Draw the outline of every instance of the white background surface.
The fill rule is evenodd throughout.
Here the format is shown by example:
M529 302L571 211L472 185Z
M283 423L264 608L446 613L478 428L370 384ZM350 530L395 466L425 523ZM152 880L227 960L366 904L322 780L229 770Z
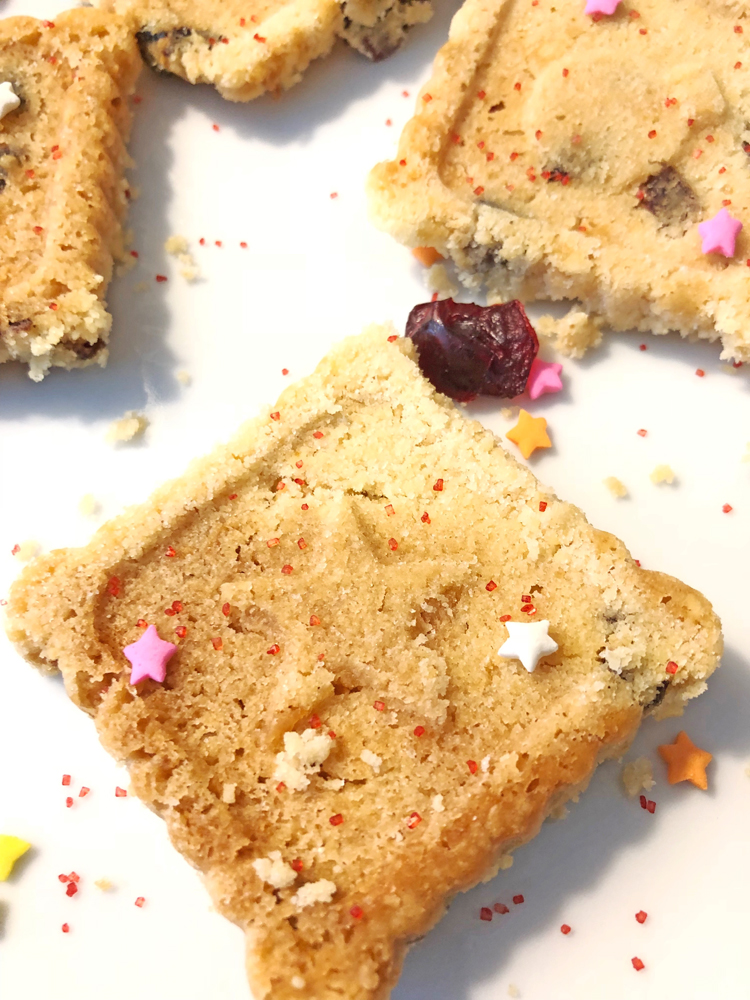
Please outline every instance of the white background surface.
M374 320L392 319L401 330L410 307L427 298L422 272L408 253L368 225L362 184L370 166L390 154L447 29L451 9L441 0L439 14L394 58L376 67L342 47L285 97L232 106L210 90L143 73L132 146L141 194L131 213L140 266L113 284L109 298L114 320L109 367L53 373L39 386L13 365L0 367L0 595L20 568L9 550L29 537L48 548L85 542L95 524L76 510L81 495L92 492L108 517L182 469L280 391L283 366L295 377L309 370L334 341ZM527 1000L681 1000L750 998L750 950L747 945L750 724L750 637L747 577L750 516L750 465L740 462L750 435L750 371L722 372L716 347L663 338L617 336L583 363L564 362L565 392L531 405L549 420L554 449L531 460L538 477L584 508L594 524L618 533L644 565L675 574L706 593L724 620L728 653L708 692L680 720L646 724L630 754L650 754L657 778L654 817L623 797L617 763L603 766L579 805L518 853L513 869L455 901L445 920L410 953L394 1000L491 1000L507 996L511 982ZM0 832L23 836L35 849L0 890L0 995L3 1000L205 1000L248 1000L241 933L212 912L199 879L169 845L162 824L134 799L115 799L114 786L128 781L99 747L91 722L68 702L59 681L39 676L0 640ZM708 792L668 784L655 748L682 728L714 755ZM103 442L108 423L130 409L145 409L152 423L143 443L114 449ZM187 236L206 280L189 287L161 247L172 232ZM489 924L479 921L479 908L521 893L527 902ZM3 12L54 16L55 3L7 2ZM470 408L498 433L509 426L491 401ZM662 461L674 466L678 485L654 487L648 473ZM615 501L600 483L609 474L623 479L632 498ZM80 894L69 900L56 875L74 870L81 875ZM83 783L93 791L68 810L63 799ZM102 876L117 888L106 896L92 886ZM194 377L188 388L174 378L181 367ZM640 974L630 967L635 954L647 964ZM73 774L71 790L61 788L62 772ZM650 916L643 927L633 917L642 907Z

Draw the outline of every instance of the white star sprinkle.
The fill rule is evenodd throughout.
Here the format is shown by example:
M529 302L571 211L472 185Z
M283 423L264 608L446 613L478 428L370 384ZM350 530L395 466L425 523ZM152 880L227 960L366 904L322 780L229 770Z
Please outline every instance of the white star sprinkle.
M2 119L5 115L19 107L20 103L20 98L15 94L12 84L6 81L0 84L0 119Z
M549 623L548 619L535 622L505 622L509 636L498 652L499 656L509 659L518 659L529 673L534 671L540 659L549 654L557 651L559 645L548 635Z

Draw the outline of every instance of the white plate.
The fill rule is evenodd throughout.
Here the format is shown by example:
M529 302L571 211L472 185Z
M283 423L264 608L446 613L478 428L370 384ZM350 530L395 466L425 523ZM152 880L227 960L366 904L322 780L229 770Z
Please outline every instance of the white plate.
M100 498L106 517L142 497L276 396L286 380L308 371L336 340L373 320L393 319L401 329L411 305L428 298L421 270L407 252L368 224L362 183L372 163L389 156L447 28L451 10L440 0L438 15L389 61L374 67L343 47L279 100L263 99L244 106L225 103L211 90L144 73L132 147L141 195L130 213L140 265L110 289L114 325L110 363L105 371L54 372L38 386L12 365L0 368L0 594L19 568L10 548L28 537L49 548L85 542L93 527L76 509L83 493ZM685 344L678 339L617 336L583 364L564 362L565 393L541 398L532 409L547 416L556 448L533 459L536 474L586 511L592 522L621 536L644 565L675 574L706 593L724 620L728 648L723 667L683 720L645 725L630 755L650 754L658 780L653 817L621 794L618 764L605 764L567 820L547 825L535 841L518 852L513 869L455 901L444 921L409 954L395 1000L496 1000L515 984L524 1000L681 1000L750 998L746 911L750 884L750 780L744 772L750 755L747 567L750 555L750 465L741 462L750 433L749 373L725 374L715 346ZM205 1000L247 1000L241 933L213 913L198 878L169 845L162 823L134 799L115 799L114 787L127 781L99 746L91 723L67 701L60 682L36 675L3 640L0 650L0 831L26 837L36 848L11 881L1 885L0 996L5 1000ZM713 754L709 792L668 784L655 748L682 728ZM108 423L130 409L145 409L152 421L143 444L112 449L103 440ZM173 232L187 236L206 280L189 287L162 248ZM527 902L489 924L479 921L479 908L521 892ZM63 771L93 791L66 810ZM654 487L648 473L662 461L676 469L678 485ZM499 433L509 426L493 403L471 409ZM611 474L627 483L632 499L615 501L601 484ZM82 876L80 894L69 900L56 875L74 870ZM37 0L35 16L55 16L55 4ZM118 888L105 895L92 886L102 876ZM4 12L30 12L32 5L16 0ZM181 367L194 377L188 388L174 378ZM635 955L647 965L637 974L629 962ZM643 927L633 917L641 908L650 914Z

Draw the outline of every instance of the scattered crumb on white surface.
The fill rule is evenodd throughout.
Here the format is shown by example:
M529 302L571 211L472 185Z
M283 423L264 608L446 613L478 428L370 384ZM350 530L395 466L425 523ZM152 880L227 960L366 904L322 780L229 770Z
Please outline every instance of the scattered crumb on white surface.
M518 406L502 407L500 411L502 417L509 420L512 419L517 419L520 411L520 407Z
M197 281L201 276L200 271L194 259L190 253L183 253L178 256L178 262L180 266L179 272L182 277L189 282Z
M514 860L511 854L505 854L499 859L498 866L499 870L507 870L513 866Z
M105 440L111 445L128 442L141 435L149 425L149 420L144 414L129 410L123 417L111 423L105 435Z
M727 374L737 376L740 370L729 364L722 364L720 367L721 371Z
M564 355L573 358L582 358L589 348L598 346L602 339L602 322L597 318L573 307L563 318L556 318L550 315L543 315L536 323L537 333L552 340L554 348Z
M669 465L661 464L656 466L649 476L653 484L665 484L672 485L675 481L675 473Z
M164 243L164 249L169 255L176 256L187 252L189 244L187 238L181 235L170 235Z
M128 253L127 255L117 262L116 269L116 276L121 277L130 272L136 265L137 259Z
M108 892L114 890L114 885L109 879L105 878L101 878L94 881L94 886L103 892Z
M425 271L425 281L428 288L432 291L438 293L439 298L455 297L459 291L459 287L451 276L445 264L441 263L436 263Z
M85 517L92 517L97 515L100 510L100 504L92 494L88 493L81 497L78 506L78 510L81 515Z
M549 812L549 818L554 821L559 821L566 818L569 813L566 803L559 803Z
M626 763L621 769L621 780L627 794L631 799L643 791L649 791L655 784L652 765L648 757L642 756L631 762Z
M17 544L13 549L13 554L17 560L24 563L28 562L36 556L40 552L41 547L37 541L29 539Z
M184 369L181 369L176 372L176 378L182 385L187 386L192 383L192 377L190 373Z
M327 903L331 901L336 891L336 885L329 880L321 879L314 882L310 882L301 886L295 895L291 899L292 904L301 909L316 903Z
M604 478L603 483L614 498L623 498L628 496L628 492L627 488L621 480L613 476Z
M514 984L510 984L508 987L508 995L513 998L517 998L521 996L519 988Z
M746 445L746 449L745 453L742 457L742 462L746 463L750 462L750 441Z
M151 287L150 283L144 280L143 280L133 285L133 291L140 294L148 291Z

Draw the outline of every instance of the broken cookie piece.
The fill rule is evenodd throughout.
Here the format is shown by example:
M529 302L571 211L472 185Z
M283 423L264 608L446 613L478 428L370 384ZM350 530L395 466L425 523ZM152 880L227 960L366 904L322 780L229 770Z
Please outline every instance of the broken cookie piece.
M748 260L750 112L747 42L736 10L715 0L647 0L634 11L620 7L610 16L589 16L582 4L514 4L507 0L468 0L454 18L449 40L436 57L433 73L418 98L416 116L405 126L394 161L378 164L369 179L372 220L409 247L428 246L452 260L467 288L487 287L488 301L551 299L578 300L587 314L616 330L634 330L722 341L722 358L750 361ZM731 214L732 240L702 242L700 229L724 211ZM686 54L683 39L698 36L703 41Z
M88 8L64 12L53 22L17 16L0 21L0 78L18 99L16 107L4 100L0 136L0 361L19 360L28 365L30 377L39 381L51 366L75 368L106 361L111 318L106 309L105 296L114 261L126 256L121 222L126 212L128 187L123 173L130 163L126 148L130 125L128 102L141 67L138 50L125 25L115 16Z
M245 930L251 991L268 1000L298 1000L300 988L316 1000L385 1000L396 981L406 949L439 919L450 896L509 864L508 852L536 834L544 818L585 787L598 761L624 752L645 714L673 715L703 690L722 650L720 626L704 596L672 578L639 568L620 541L591 527L580 510L549 492L481 426L468 418L419 373L414 341L377 326L337 346L311 376L286 389L275 406L146 502L102 526L85 549L59 550L30 563L9 593L9 634L23 655L45 672L61 671L69 696L92 717L106 749L129 766L132 791L166 820L173 844L201 871L218 909ZM135 689L123 650L139 639L147 622L176 645L163 681L145 680ZM547 621L549 640L532 674L523 648L509 649L507 622L525 627Z

